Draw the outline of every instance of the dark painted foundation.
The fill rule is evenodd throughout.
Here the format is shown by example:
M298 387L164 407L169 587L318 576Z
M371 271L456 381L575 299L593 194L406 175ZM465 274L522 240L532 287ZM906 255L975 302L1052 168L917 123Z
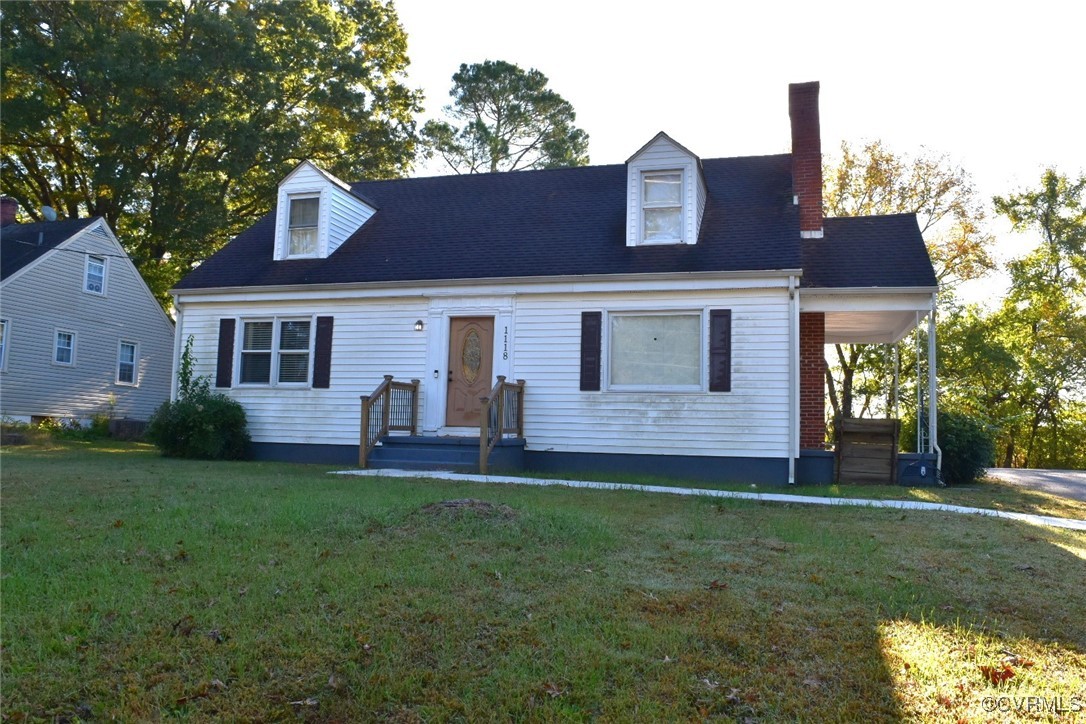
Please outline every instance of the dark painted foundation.
M683 480L722 483L750 483L768 485L787 485L788 460L778 458L680 456L656 455L572 453L525 450L513 444L497 448L491 459L492 472L513 474L523 469L552 475L573 474L580 476L616 474L665 477ZM255 460L334 465L357 467L359 447L350 445L272 443L253 443L249 450ZM819 450L804 450L796 462L796 483L803 485L825 485L834 483L834 452ZM899 453L899 484L906 486L937 486L933 455L913 453ZM477 456L477 443L471 440L472 452Z
M723 457L547 452L526 450L524 454L525 468L534 472L559 475L564 473L581 475L604 474L622 474L663 477L685 480L724 483L748 483L782 485L787 484L788 464L786 459L739 457Z

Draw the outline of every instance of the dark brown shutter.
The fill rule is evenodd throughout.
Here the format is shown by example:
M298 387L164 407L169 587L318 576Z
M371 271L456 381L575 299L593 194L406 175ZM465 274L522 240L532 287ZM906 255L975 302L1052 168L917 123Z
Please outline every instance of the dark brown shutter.
M585 391L600 391L601 363L602 312L583 312L581 326L580 390Z
M215 387L220 388L229 388L232 384L232 367L234 348L236 320L232 318L220 318L217 358L216 376Z
M710 310L709 317L710 321L709 340L709 390L716 392L729 392L731 388L731 309L716 309Z
M332 342L334 317L317 317L314 360L313 387L326 389L330 387L330 377Z

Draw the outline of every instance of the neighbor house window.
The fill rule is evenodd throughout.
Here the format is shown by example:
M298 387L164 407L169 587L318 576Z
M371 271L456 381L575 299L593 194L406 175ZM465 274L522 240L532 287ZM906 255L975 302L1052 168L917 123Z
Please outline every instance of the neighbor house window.
M276 319L270 320L247 321L243 323L240 366L240 383L245 384L307 384L309 380L310 360L312 348L312 323L310 319Z
M6 369L6 354L8 346L9 328L9 324L8 320L0 320L0 370Z
M101 256L89 255L86 257L84 290L89 293L100 294L105 294L106 270L106 258Z
M683 240L682 230L683 210L683 174L680 170L666 172L647 172L642 175L642 222L644 242L678 242Z
M116 380L118 384L133 385L137 385L137 370L138 348L137 343L121 341L119 344L118 357L117 376Z
M699 390L702 386L702 315L698 313L621 314L610 314L609 363L609 381L611 389Z
M74 332L64 331L57 330L55 337L55 341L54 362L62 365L74 365L76 336Z
M318 225L320 197L315 197L291 198L290 203L288 227L288 256L309 256L316 255L318 250Z

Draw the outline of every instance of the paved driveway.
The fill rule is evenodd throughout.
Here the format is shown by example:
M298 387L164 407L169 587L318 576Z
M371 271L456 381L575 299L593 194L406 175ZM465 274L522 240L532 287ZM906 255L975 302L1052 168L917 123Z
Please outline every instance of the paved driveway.
M1027 469L990 468L986 471L988 475L1018 486L1042 491L1068 498L1086 502L1086 471Z

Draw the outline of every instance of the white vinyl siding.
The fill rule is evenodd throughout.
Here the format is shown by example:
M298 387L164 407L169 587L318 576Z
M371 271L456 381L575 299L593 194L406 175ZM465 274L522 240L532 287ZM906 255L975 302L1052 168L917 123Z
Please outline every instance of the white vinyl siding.
M371 394L387 373L399 380L421 379L423 399L434 381L426 369L426 334L414 331L415 320L426 318L427 305L419 299L395 299L376 301L323 300L314 302L254 303L186 303L178 335L194 337L195 374L215 376L219 319L242 314L238 327L250 319L306 319L315 311L335 318L331 357L331 388L319 389L304 385L239 385L224 392L244 405L253 441L358 445L360 396Z
M789 311L787 286L701 291L644 291L601 284L601 292L537 293L521 286L514 291L493 291L480 284L462 298L447 290L375 299L342 296L291 301L261 301L246 293L210 301L183 301L182 339L195 336L196 375L215 375L219 321L224 316L245 319L297 318L312 314L335 316L330 389L244 385L226 391L245 406L254 442L358 445L359 395L369 395L387 373L399 380L421 380L423 434L438 434L433 420L443 420L448 341L440 334L453 316L495 316L494 374L526 381L525 421L528 450L579 452L787 458L789 434ZM628 391L606 388L601 392L580 391L581 312L602 309L607 319L616 316L676 315L696 317L699 330L698 389L687 390ZM732 390L728 395L706 392L708 309L732 309ZM421 333L413 328L418 319L427 320ZM609 341L605 332L603 350L606 365Z
M120 341L118 347L118 355L116 383L122 385L132 385L134 386L138 384L138 344L134 342Z
M116 418L147 420L170 395L175 329L101 220L91 224L67 243L1 283L4 317L9 323L9 341L0 397L0 412L13 417L42 416L85 419L111 411ZM139 341L138 386L117 385L118 340ZM85 293L87 253L108 259L106 295ZM55 329L76 332L76 366L55 364Z

